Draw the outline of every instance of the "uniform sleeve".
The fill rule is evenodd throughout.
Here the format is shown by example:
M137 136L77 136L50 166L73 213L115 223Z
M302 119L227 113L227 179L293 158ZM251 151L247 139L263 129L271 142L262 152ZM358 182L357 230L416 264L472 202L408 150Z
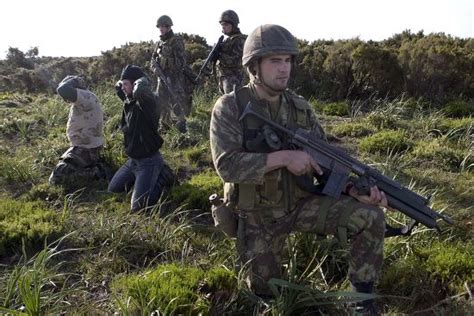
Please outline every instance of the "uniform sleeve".
M210 139L213 162L217 172L224 182L237 183L252 183L259 184L263 183L267 157L267 153L254 153L246 152L242 145L243 143L243 129L238 119L239 111L233 96L225 95L220 98L216 103L212 112L210 131Z
M158 125L159 115L158 106L156 102L157 100L154 94L151 89L151 83L146 77L142 77L134 82L133 95L133 99L137 100L146 116L150 118L153 123L153 128L158 129Z

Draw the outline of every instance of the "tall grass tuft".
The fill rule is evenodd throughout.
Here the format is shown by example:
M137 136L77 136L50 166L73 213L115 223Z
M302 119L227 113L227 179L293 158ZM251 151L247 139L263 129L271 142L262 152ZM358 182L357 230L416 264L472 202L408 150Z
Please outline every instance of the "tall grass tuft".
M80 287L70 281L70 275L61 272L64 262L57 259L74 249L66 249L60 250L60 245L67 235L46 247L30 259L26 259L27 256L25 252L22 259L0 283L6 285L0 288L0 300L2 308L0 310L9 314L21 314L34 315L55 314L60 313L71 304L69 300L72 294L80 291Z

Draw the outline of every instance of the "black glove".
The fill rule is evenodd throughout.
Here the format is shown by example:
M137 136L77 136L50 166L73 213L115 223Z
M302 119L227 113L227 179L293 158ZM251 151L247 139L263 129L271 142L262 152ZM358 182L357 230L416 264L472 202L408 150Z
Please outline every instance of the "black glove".
M123 101L125 101L126 97L126 96L122 89L122 82L120 80L114 85L116 92L117 96Z

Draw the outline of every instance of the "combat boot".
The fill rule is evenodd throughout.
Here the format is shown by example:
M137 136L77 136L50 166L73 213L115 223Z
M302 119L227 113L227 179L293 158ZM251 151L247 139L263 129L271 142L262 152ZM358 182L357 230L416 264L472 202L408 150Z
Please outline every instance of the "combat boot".
M374 316L381 315L377 308L373 299L368 299L355 303L355 315ZM352 285L352 291L358 293L362 293L371 294L373 293L374 283L372 282L358 282L353 284Z

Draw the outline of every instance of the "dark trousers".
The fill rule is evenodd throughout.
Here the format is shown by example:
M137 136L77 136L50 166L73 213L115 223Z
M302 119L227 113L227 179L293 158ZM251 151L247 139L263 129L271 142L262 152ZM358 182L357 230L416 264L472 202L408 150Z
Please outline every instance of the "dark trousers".
M160 153L158 152L151 157L139 159L130 158L115 174L109 183L108 190L116 193L128 191L133 187L133 191L131 199L131 210L135 211L155 205L160 197L163 187L158 179L164 166L164 161Z

